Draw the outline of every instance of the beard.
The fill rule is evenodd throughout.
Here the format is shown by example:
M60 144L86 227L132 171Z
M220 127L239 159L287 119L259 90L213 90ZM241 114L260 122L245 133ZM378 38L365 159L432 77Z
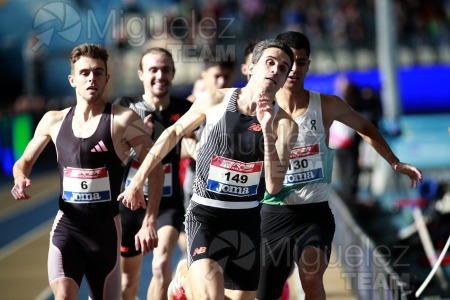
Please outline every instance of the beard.
M168 95L169 93L169 88L163 90L157 89L152 89L152 94L157 97L163 97Z
M90 102L95 102L100 99L102 99L103 95L103 91L101 88L94 93L93 94L88 91L89 92L81 92L79 95L83 98Z

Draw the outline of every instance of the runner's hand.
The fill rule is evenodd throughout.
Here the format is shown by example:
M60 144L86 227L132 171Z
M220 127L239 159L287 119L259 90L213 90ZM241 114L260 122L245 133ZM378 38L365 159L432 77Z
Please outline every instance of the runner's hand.
M392 168L397 172L401 173L410 177L411 183L411 188L417 188L419 182L422 182L423 178L421 171L412 165L400 162L399 162L392 164Z
M128 187L119 195L117 200L122 202L123 205L128 208L132 210L135 210L141 207L145 209L146 207L146 203L144 197L143 191L143 187L139 187L135 185L132 181Z
M262 93L261 93L258 98L257 105L257 118L263 129L264 130L268 128L272 125L272 123L274 116L274 108L272 102L266 94Z
M145 255L154 250L158 245L158 238L156 229L156 225L157 224L154 223L150 224L143 224L141 228L137 234L135 236L135 244L136 250L141 250L142 254Z
M16 200L27 200L31 198L31 196L30 195L26 193L25 189L31 186L31 180L25 177L22 177L17 179L16 178L14 186L11 191L11 193Z

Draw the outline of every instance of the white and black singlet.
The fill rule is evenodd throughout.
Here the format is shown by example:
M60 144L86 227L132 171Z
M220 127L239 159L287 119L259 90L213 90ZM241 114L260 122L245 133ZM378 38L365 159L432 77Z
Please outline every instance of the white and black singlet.
M208 258L214 260L219 263L224 271L225 289L256 290L259 278L260 240L260 227L259 202L262 198L265 190L265 183L262 177L264 154L264 139L261 127L256 117L242 114L237 111L237 99L239 90L230 89L224 99L223 115L218 115L216 119L207 121L200 140L197 158L197 166L194 184L194 194L187 212L185 224L188 241L188 260L189 264L201 259Z

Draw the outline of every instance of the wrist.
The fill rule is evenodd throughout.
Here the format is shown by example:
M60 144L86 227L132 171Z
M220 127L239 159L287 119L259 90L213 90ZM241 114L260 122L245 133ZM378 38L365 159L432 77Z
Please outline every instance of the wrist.
M269 136L273 137L274 135L272 126L268 126L264 127L261 127L262 132L264 136Z
M20 180L26 180L27 178L23 175L22 175L15 177L14 180L15 183Z
M398 166L401 162L400 161L397 161L390 163L391 168L394 170L396 170Z
M148 227L156 226L156 221L158 220L152 217L148 217L146 218L145 218L143 222L143 226Z

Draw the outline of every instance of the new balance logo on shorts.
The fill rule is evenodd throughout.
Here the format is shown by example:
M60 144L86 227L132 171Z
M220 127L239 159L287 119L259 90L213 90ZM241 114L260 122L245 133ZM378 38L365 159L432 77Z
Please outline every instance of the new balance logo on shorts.
M91 152L107 152L108 150L102 140L100 141L99 141L95 147L91 149Z
M192 256L194 256L198 254L202 254L206 252L206 247L197 247L199 248L195 248L195 249Z

